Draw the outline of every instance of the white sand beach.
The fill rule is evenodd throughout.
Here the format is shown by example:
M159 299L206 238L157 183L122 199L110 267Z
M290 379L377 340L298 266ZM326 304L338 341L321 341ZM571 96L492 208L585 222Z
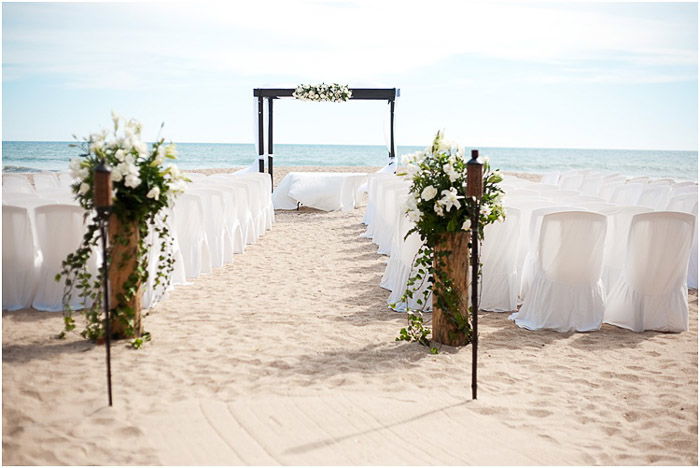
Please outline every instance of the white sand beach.
M70 334L64 341L53 338L62 328L62 314L23 310L3 313L3 465L233 465L237 464L346 465L698 465L698 320L697 291L690 295L690 331L678 334L635 333L608 325L594 333L531 332L514 325L505 313L480 314L479 399L470 400L471 348L444 348L435 356L417 344L394 341L406 318L386 308L387 291L378 286L387 260L362 233L362 207L349 212L324 212L303 208L297 211L277 211L274 227L231 263L176 289L150 312L144 323L154 340L137 352L121 341L112 347L114 407L107 407L104 348ZM352 167L274 168L277 183L289 170L373 171L377 168Z

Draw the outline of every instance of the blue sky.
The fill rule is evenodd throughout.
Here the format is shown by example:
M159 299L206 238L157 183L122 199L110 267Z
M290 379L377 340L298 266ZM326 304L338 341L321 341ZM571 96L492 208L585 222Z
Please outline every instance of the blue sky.
M698 149L697 10L696 3L573 3L487 2L273 1L258 0L223 3L50 3L46 4L2 3L3 49L3 140L68 140L110 125L110 109L144 122L146 138L154 138L162 121L166 124L163 135L177 142L253 143L253 87L293 87L301 83L337 82L356 87L400 87L402 95L397 103L397 143L426 146L437 129L445 129L449 138L470 146L661 149ZM314 103L280 99L275 106L276 143L385 144L387 104L378 102Z

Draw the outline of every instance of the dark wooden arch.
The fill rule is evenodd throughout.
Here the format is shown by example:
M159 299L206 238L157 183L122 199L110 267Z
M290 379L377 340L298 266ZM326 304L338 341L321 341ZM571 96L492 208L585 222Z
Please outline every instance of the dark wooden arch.
M294 88L254 88L253 93L257 100L258 126L258 138L259 172L264 172L264 167L265 163L264 159L265 149L264 126L263 122L264 116L264 99L268 99L268 137L267 141L268 157L268 171L272 179L273 173L273 103L275 99L292 97L295 90ZM351 94L350 100L386 100L390 105L390 143L389 156L390 164L395 161L396 154L394 134L394 117L395 101L400 95L400 89L396 88L350 88Z

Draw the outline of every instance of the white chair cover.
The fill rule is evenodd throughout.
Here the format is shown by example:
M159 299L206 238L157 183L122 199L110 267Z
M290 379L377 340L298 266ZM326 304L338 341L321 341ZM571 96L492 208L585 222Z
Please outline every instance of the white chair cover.
M71 186L74 182L74 180L69 173L65 172L58 172L57 176L59 183L59 187L67 189L70 189Z
M584 179L584 174L578 171L574 171L572 172L568 172L560 175L558 183L559 187L563 190L568 190L579 191Z
M609 294L621 274L627 252L629 232L629 228L633 217L638 214L651 212L652 210L648 208L635 206L619 206L606 211L608 222L608 226L606 238L602 277L603 284L606 294Z
M8 193L34 193L35 191L33 186L30 182L26 176L19 174L3 174L2 176L3 194Z
M37 286L37 279L42 260L41 251L37 248L35 236L29 211L26 207L8 205L4 204L2 208L2 308L8 310L15 310L31 307Z
M544 329L553 329L560 332L598 330L602 322L604 307L602 286L600 280L607 219L603 215L587 212L561 212L546 215L543 220L537 250L537 269L528 296L520 310L509 317L519 326L531 330Z
M204 226L203 208L201 204L201 198L194 194L184 193L177 197L173 211L174 224L183 258L185 273L187 279L195 278L201 274L211 272L211 264L209 244Z
M698 225L697 221L698 209L698 198L696 194L687 194L674 197L668 202L667 211L675 211L693 214L696 218L695 224L695 228L688 269L688 287L698 289Z
M633 177L627 178L626 182L629 183L642 183L647 184L651 178L647 176L635 176L637 177Z
M380 169L373 174L391 174L393 175L396 171L396 165L394 161L392 161ZM358 190L359 192L366 193L368 192L369 179L359 186ZM372 174L367 174L370 175Z
M403 180L393 174L380 173L368 174L368 200L367 205L363 219L363 223L368 226L367 231L361 236L371 238L372 236L374 218L378 204L379 188L384 183Z
M666 184L655 184L649 183L645 188L644 186L638 200L637 205L657 210L663 210L667 206L671 193L671 186Z
M603 184L603 175L590 175L585 177L580 188L581 192L585 195L595 196L599 196L600 190Z
M413 298L408 298L407 303L400 301L406 289L408 281L414 271L413 265L416 255L423 244L418 234L414 232L404 240L404 236L415 225L405 216L401 216L398 229L392 247L392 252L380 286L392 291L386 302L390 305L394 304L393 309L399 312L406 312L407 308L430 311L432 306L430 293L423 304L418 304L418 299L423 300L423 295L428 286L427 281L420 285L416 284Z
M223 211L221 215L232 244L231 246L233 254L244 253L247 240L241 221L241 218L249 220L248 225L252 230L253 224L251 211L246 209L248 205L240 201L243 194L247 200L247 193L242 188L215 181L206 183L206 188L215 189L220 191L224 198L224 202ZM256 239L251 238L251 243Z
M43 259L38 277L38 286L32 305L36 310L53 311L63 311L62 301L64 287L63 282L56 282L54 276L61 271L61 264L68 254L74 252L80 244L85 231L83 220L85 212L83 208L74 205L60 204L39 206L35 209L36 231L38 243ZM75 289L73 296L69 302L72 308L77 309L91 304L83 304L78 297L79 290ZM96 255L92 255L88 267L92 274L97 273Z
M391 245L395 230L398 228L398 224L406 203L409 193L409 185L402 180L400 184L383 185L383 190L379 200L379 208L377 211L377 225L372 239L378 246L378 253L388 255L391 253Z
M554 185L558 184L558 181L560 176L559 172L549 172L544 174L541 180L542 185L543 184L549 184Z
M579 208L571 206L558 205L539 208L532 210L528 224L528 230L527 239L529 239L528 243L525 247L526 251L521 270L520 279L518 286L519 297L521 302L525 299L530 286L534 278L537 268L537 247L540 237L540 232L543 218L547 215L553 213L569 211L575 211Z
M55 190L60 188L59 180L55 173L47 172L38 173L32 174L34 184L36 192L41 192L45 190Z
M610 200L614 204L626 206L637 205L639 199L642 193L642 190L648 185L645 183L627 183L621 185L616 188Z
M367 179L367 173L300 172L291 172L286 175L273 194L273 203L276 209L297 209L297 201L305 206L325 211L333 211L337 210L348 211L356 207L358 198L358 189Z
M210 251L210 259L212 268L217 268L232 261L233 253L233 238L232 233L228 230L228 226L224 221L224 197L223 192L214 188L205 188L200 186L196 186L189 189L187 193L200 197L204 223L203 226L206 232Z
M688 330L688 312L686 279L688 262L694 229L695 217L691 214L672 212L653 212L634 216L630 228L627 255L623 272L608 298L605 310L605 322L638 332L646 330L677 332Z
M207 175L202 173L191 172L187 172L182 174L192 182L198 182L203 180L207 178Z
M514 207L505 206L506 220L488 225L484 229L484 239L481 251L482 274L481 278L480 309L498 312L512 311L516 309L519 287L518 280L517 261L518 237L520 230L520 210Z
M620 179L614 179L610 181L606 181L602 186L599 194L598 194L600 198L607 202L611 202L616 190L621 186L625 185L624 178Z
M239 222L245 244L253 244L268 230L268 206L271 195L264 187L259 180L243 176L227 175L213 175L205 183L221 187L226 187L234 204L234 215Z
M251 210L253 210L253 218L257 224L258 236L263 235L265 231L271 229L275 219L273 202L272 197L272 182L269 174L257 172L243 173L238 172L232 175L232 180L245 183L249 185L249 198L251 201ZM262 210L259 214L255 212L254 208L256 201Z

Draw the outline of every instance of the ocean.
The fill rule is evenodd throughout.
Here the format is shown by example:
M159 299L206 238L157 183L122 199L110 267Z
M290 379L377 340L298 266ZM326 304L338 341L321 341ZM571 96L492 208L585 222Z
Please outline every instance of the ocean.
M592 169L618 172L628 176L670 177L678 179L697 180L698 170L698 151L686 151L526 148L508 148L484 147L479 149L481 155L489 157L493 168L499 168L506 171L541 173L574 169ZM388 160L387 148L379 145L320 145L280 144L275 146L275 166L383 166ZM69 159L79 154L79 149L69 147L70 142L36 142L2 141L3 172L32 172L44 170L56 171L67 170ZM179 155L177 163L182 170L246 166L257 158L254 144L204 143L176 143ZM419 146L398 146L398 156L424 148Z

